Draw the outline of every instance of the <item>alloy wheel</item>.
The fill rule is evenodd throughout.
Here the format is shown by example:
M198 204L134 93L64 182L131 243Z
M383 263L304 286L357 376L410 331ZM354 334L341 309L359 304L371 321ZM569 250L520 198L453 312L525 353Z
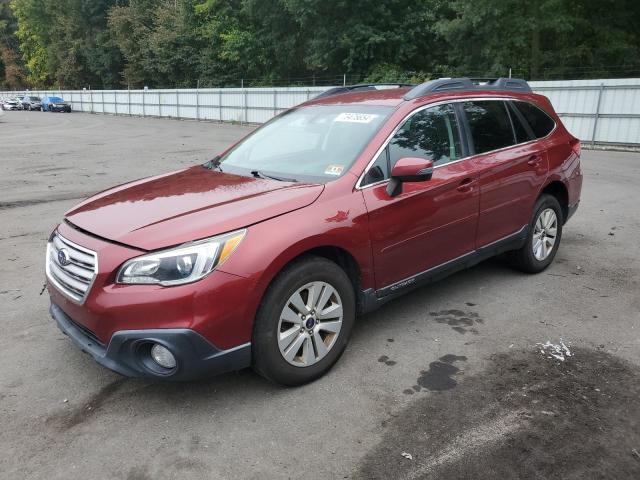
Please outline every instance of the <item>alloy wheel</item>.
M536 220L534 227L532 247L534 257L539 261L543 261L549 256L553 249L556 242L558 223L558 219L555 211L551 208L546 208L541 212Z
M281 313L278 325L278 346L283 357L288 363L297 367L306 367L315 364L324 358L334 346L341 330L343 318L343 307L341 298L336 289L328 283L320 281L314 281L303 286L296 290L286 303Z

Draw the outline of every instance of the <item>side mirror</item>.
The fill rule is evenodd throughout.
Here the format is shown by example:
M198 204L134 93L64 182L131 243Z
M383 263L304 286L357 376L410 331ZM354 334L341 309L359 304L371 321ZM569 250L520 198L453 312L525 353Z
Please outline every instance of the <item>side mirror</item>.
M398 160L392 169L390 181L387 186L387 194L392 197L399 195L402 191L402 183L407 182L419 182L431 180L433 172L433 161L426 159L414 157L405 157Z

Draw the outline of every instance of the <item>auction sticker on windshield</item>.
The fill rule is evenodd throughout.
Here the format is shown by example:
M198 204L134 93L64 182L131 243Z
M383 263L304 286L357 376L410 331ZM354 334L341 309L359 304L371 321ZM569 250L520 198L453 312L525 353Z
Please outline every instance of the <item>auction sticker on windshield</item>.
M343 112L338 115L335 119L336 122L359 123L369 123L379 116L374 114L360 113L351 113Z
M333 164L327 166L324 173L327 175L340 175L344 169L344 165L333 165Z

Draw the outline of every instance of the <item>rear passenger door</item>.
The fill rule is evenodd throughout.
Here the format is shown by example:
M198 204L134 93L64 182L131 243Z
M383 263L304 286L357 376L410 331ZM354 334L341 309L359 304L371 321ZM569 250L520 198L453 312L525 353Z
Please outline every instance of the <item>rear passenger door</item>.
M546 152L542 143L534 140L534 136L528 125L522 122L521 116L513 109L509 102L502 99L494 100L475 100L462 103L462 108L465 114L471 143L475 153L474 162L478 172L478 180L480 192L480 206L475 248L479 248L518 232L529 222L535 200L546 178L548 168Z

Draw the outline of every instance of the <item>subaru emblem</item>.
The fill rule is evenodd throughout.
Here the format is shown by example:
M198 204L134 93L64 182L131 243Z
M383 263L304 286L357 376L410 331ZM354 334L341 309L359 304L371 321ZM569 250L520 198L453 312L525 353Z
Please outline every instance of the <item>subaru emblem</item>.
M58 262L61 266L65 266L69 264L70 262L70 257L67 250L63 248L58 251L57 257L58 261Z

